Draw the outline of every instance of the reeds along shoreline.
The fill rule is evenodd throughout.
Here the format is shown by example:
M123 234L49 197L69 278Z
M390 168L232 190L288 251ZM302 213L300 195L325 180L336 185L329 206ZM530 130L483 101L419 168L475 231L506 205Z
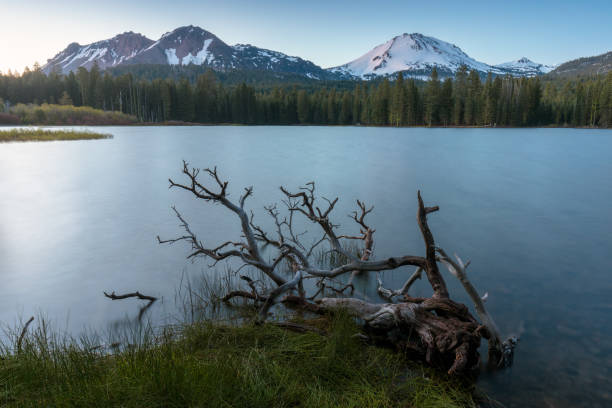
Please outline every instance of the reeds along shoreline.
M19 129L0 130L0 142L15 142L38 141L56 141L79 140L101 139L112 138L112 135L87 131L65 130L25 129L21 128Z

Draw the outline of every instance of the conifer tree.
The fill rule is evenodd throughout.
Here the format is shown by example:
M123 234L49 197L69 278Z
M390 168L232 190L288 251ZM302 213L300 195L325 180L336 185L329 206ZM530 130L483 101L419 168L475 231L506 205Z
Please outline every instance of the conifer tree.
M440 86L440 82L438 76L437 69L433 67L430 80L427 84L425 91L425 122L429 127L438 123L439 106Z
M58 102L61 105L73 105L73 102L68 93L69 92L64 91L61 97Z
M310 119L310 107L309 98L305 90L299 90L297 97L297 111L299 122L303 124L309 123Z
M439 97L438 102L439 106L438 110L439 120L439 124L446 126L450 124L452 115L453 107L453 102L452 98L453 94L453 84L451 78L446 78L441 88Z
M406 89L404 83L403 75L400 71L398 74L393 87L392 92L393 95L389 111L389 121L392 126L403 126L406 121Z

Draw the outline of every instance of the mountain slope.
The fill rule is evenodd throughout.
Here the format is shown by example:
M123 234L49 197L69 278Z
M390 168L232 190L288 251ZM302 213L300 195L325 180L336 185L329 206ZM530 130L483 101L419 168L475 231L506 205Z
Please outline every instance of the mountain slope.
M220 72L241 71L274 73L296 75L318 80L344 80L367 79L392 75L401 71L407 76L422 79L429 78L434 67L441 78L452 77L460 66L464 65L484 76L490 72L496 75L530 76L541 75L550 71L554 68L533 62L526 58L493 66L473 59L456 45L417 33L399 35L380 45L358 58L341 66L325 69L307 60L247 44L229 45L213 34L199 27L190 25L178 28L161 36L156 42L140 34L127 32L105 40L86 45L74 43L48 61L43 67L43 72L48 73L55 71L66 74L81 67L89 69L96 63L102 69L130 66L156 65L161 66L196 66L213 69ZM560 72L572 72L588 70L605 71L610 69L612 52L601 56L578 60L564 64L554 71Z
M522 76L531 77L548 73L552 71L555 67L534 62L525 57L518 59L518 60L500 64L496 65L494 67L504 71L514 76Z
M140 34L129 31L118 35L112 38L83 46L77 43L72 43L64 50L56 55L45 64L42 68L46 74L56 70L62 73L67 73L82 67L89 69L97 62L99 67L102 69L119 65L126 61L131 59L151 45L154 42Z
M490 72L495 75L532 76L540 75L550 72L554 67L536 63L524 57L518 60L493 66L473 59L457 46L453 44L417 33L408 34L404 33L374 48L362 56L346 64L337 67L329 68L329 71L353 76L363 79L369 79L391 75L401 72L410 77L422 79L428 79L435 66L440 77L452 77L460 66L464 65L470 70L474 70L485 76Z
M190 65L205 66L218 71L241 70L260 70L280 73L301 75L311 79L325 79L329 80L340 79L342 76L325 70L311 62L298 57L289 56L280 52L260 48L247 44L241 44L230 46L213 34L197 26L184 26L162 35L159 40L153 41L141 35L130 32L122 34L110 39L83 46L75 43L71 44L63 51L50 60L43 67L43 72L48 73L57 70L61 73L66 74L81 67L89 69L97 62L101 69L127 65Z
M199 27L189 26L184 26L164 34L160 39L153 43L139 54L130 59L125 62L127 64L153 64L186 65L192 64L197 65L208 65L214 68L225 67L231 66L232 60L233 49L213 34Z
M577 75L587 76L601 74L605 74L610 71L612 71L612 51L596 56L582 58L574 60L561 64L550 73L551 76L579 76Z
M497 74L503 74L505 71L475 60L467 55L457 46L440 40L417 33L408 34L404 33L376 47L362 56L346 64L328 69L333 72L346 73L364 79L380 76L387 76L400 71L411 77L428 78L434 66L442 77L452 76L461 65L465 65L469 68L484 74L490 71Z

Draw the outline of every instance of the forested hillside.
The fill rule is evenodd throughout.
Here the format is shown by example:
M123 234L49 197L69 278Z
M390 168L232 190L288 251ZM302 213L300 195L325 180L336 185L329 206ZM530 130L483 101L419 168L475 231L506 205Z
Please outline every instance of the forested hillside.
M612 71L612 51L600 55L576 59L563 63L550 73L551 76L570 77L575 77L579 75L583 76L604 75L611 71Z
M5 112L18 103L57 103L66 105L85 106L135 115L142 122L180 121L205 123L367 125L416 126L579 126L612 127L612 75L564 79L496 77L490 75L483 81L478 72L459 69L454 80L440 80L435 69L430 80L424 84L398 75L396 80L386 79L374 82L318 82L272 85L263 88L244 83L234 85L221 83L214 72L208 71L190 80L186 78L174 79L138 79L131 73L115 76L107 72L103 73L94 66L90 71L80 68L77 72L62 76L53 73L47 76L37 67L20 75L0 75L0 95Z

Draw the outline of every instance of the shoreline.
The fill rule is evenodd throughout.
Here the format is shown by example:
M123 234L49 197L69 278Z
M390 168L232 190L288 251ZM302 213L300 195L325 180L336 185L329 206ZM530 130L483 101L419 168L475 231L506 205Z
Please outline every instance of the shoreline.
M0 130L4 128L40 128L55 127L59 128L72 127L218 127L222 126L257 127L343 127L366 128L410 129L412 128L425 129L571 129L594 130L612 130L612 128L601 127L577 126L557 126L553 125L531 126L484 126L468 125L430 126L423 125L405 126L377 125L358 125L354 124L342 125L318 124L250 124L228 123L209 123L187 122L140 122L142 123L119 124L0 124Z

